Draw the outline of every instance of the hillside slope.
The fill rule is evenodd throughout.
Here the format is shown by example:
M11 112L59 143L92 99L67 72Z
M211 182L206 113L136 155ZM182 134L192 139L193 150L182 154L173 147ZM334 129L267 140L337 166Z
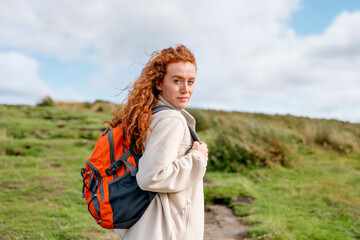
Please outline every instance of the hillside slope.
M197 130L201 138L208 143L210 154L206 178L205 197L206 205L223 204L233 209L235 213L251 226L247 236L256 239L360 239L360 124L353 124L332 120L322 120L285 116L187 109L197 118ZM101 101L95 103L71 104L62 103L51 106L14 106L0 105L0 200L0 239L87 239L98 238L107 232L98 227L87 212L86 205L81 196L82 182L80 172L85 160L90 154L98 136L105 127L101 122L110 119L112 110L117 106Z

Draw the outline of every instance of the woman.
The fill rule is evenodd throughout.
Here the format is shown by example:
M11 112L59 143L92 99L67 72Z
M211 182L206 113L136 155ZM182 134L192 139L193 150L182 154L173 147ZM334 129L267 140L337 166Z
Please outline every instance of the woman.
M196 63L194 55L184 45L180 45L175 49L171 47L158 52L154 52L131 90L123 107L114 113L114 118L109 122L112 128L123 122L127 127L127 134L132 136L135 152L143 154L139 161L139 170L136 176L138 184L141 189L158 193L138 222L128 230L114 230L123 239L137 239L156 240L203 239L204 221L203 177L206 170L208 148L204 142L193 142L186 122L195 127L195 120L189 113L184 110L192 95L195 81ZM164 110L152 115L151 109L157 105L166 105L171 107L175 110ZM192 148L190 152L186 153L189 148Z

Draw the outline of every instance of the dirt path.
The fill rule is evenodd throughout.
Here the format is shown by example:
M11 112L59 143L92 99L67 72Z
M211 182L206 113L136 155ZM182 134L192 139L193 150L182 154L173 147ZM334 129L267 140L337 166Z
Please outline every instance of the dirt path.
M205 229L204 240L234 240L247 239L247 230L249 229L249 225L244 224L239 217L235 216L232 210L227 207L223 205L211 205L206 208L205 213ZM101 238L103 240L117 240L119 239L115 233L110 232Z
M234 215L233 211L229 208L223 205L211 205L206 208L205 215L205 233L204 240L233 240L246 239L248 228L249 230L249 225L243 223L240 218Z

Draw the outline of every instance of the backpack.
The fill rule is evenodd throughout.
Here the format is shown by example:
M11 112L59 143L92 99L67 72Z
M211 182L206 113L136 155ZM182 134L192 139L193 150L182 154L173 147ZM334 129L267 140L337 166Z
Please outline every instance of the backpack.
M90 214L101 227L109 229L124 229L129 228L135 224L141 217L157 193L142 190L138 185L136 179L136 174L138 170L138 163L141 156L134 152L132 143L125 136L125 127L120 125L112 129L105 130L99 137L96 143L92 155L85 161L85 168L80 169L83 180L82 197L86 200ZM163 105L153 107L152 112L154 114L162 110L173 108ZM188 124L191 135L194 141L200 141L193 128Z

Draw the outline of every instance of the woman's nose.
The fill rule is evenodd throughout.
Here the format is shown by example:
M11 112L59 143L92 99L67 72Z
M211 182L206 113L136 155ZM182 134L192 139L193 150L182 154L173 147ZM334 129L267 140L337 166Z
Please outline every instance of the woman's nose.
M181 91L182 93L186 93L189 92L189 87L187 83L186 82L182 84Z

